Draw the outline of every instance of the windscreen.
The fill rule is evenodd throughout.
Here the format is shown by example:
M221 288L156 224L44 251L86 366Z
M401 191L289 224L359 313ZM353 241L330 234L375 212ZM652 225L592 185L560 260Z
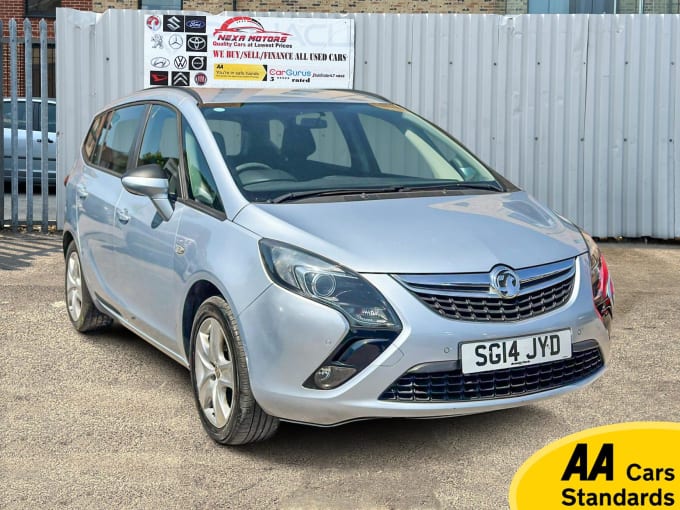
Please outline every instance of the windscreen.
M474 183L503 190L493 173L451 137L418 116L392 104L344 103L252 103L233 105L212 105L203 108L203 113L237 185L248 200L257 202L274 200L287 194L306 194L339 190L381 191L408 189L430 189Z

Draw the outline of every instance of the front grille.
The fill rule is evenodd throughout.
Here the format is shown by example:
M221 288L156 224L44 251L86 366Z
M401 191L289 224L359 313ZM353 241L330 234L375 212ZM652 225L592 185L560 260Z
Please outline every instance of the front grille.
M573 277L569 279L547 288L510 299L483 297L448 296L420 293L414 293L421 301L434 311L447 318L469 321L515 321L531 318L553 310L564 304L570 297L573 287Z
M405 402L442 402L498 399L521 396L557 388L583 380L598 371L604 364L599 347L592 347L572 354L571 358L533 366L519 367L495 371L471 374L463 374L460 368L443 372L422 373L422 367L408 371L383 392L379 400Z
M440 275L395 275L393 276L424 304L433 311L446 318L465 321L483 321L490 322L517 321L532 318L556 309L565 304L571 296L574 286L576 272L575 261L571 259L555 263L517 270L516 272L520 281L520 291L518 296L511 298L501 298L490 284L490 273L479 273Z

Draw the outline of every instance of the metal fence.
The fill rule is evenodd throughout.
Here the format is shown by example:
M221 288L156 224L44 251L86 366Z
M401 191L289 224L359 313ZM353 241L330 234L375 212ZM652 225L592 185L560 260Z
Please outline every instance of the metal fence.
M5 51L9 51L9 97L4 97L2 112L3 136L0 140L0 151L3 155L0 165L0 175L3 179L3 191L0 195L0 229L10 226L15 232L22 225L31 231L38 224L43 232L47 232L50 223L56 223L56 213L50 218L48 174L49 170L49 144L57 141L48 132L48 46L55 43L48 38L48 26L44 19L39 22L39 36L35 38L30 20L23 21L23 37L18 36L18 23L12 18L8 24L9 36L0 38L0 89L5 96ZM34 50L37 46L39 59L39 76L33 76L34 60ZM33 102L34 80L39 80L40 89L39 101ZM35 116L40 125L40 131L34 131L34 108L39 108L39 116ZM40 204L34 200L34 190L40 185ZM23 73L24 92L20 93L19 89L21 69ZM33 216L37 205L40 211L40 219ZM0 20L0 35L4 34L4 26ZM25 193L20 194L20 183L25 189ZM9 205L9 215L6 214L6 205ZM34 170L40 177L35 179Z
M680 75L680 15L525 15L517 16L429 14L417 15L391 14L228 13L223 16L349 17L355 20L355 88L376 92L410 108L447 129L499 171L557 211L601 237L651 237L667 239L680 237L680 179L675 176L680 159L680 101L676 99ZM143 87L143 10L111 10L101 15L67 9L57 9L58 126L60 130L59 173L71 167L93 113L111 100ZM63 208L63 188L58 186L58 212Z

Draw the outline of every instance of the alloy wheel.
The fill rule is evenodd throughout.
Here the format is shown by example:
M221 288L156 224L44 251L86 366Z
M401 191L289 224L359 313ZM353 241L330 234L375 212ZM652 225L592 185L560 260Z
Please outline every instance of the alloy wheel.
M235 377L232 354L223 329L219 322L213 318L208 318L200 324L195 341L194 369L199 402L201 410L212 425L218 428L225 427L231 413L235 386Z

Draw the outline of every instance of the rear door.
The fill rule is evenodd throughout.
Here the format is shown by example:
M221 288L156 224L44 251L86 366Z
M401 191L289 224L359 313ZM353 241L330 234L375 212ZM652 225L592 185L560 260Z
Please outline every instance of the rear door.
M73 183L76 189L76 203L80 252L83 269L87 283L100 301L120 314L121 294L126 283L125 275L119 274L116 259L120 252L123 240L120 231L114 228L116 206L122 191L121 177L128 167L131 152L147 108L143 103L110 110L94 120L102 125L97 128L96 142L89 151L86 140L85 161L82 174L78 175Z

